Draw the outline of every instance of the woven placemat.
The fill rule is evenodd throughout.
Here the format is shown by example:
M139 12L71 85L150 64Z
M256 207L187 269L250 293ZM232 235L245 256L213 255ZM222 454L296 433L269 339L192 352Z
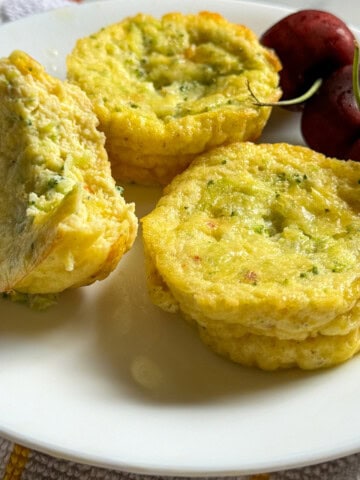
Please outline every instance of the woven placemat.
M32 450L4 439L0 438L0 480L43 480L47 479L58 480L70 480L74 479L83 480L190 480L191 477L160 477L152 475L142 475L105 469L53 457L43 453ZM360 455L357 454L333 461L313 466L279 472L242 476L231 477L231 480L360 480ZM225 477L217 477L209 480L224 480ZM203 477L191 480L204 480L209 477Z

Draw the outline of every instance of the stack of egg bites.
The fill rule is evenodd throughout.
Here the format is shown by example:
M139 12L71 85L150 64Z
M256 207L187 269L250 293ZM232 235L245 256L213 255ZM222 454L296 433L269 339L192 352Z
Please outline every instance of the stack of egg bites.
M246 27L234 24L217 14L206 12L195 14L169 13L159 20L143 13L104 28L97 33L79 40L67 59L68 79L80 86L90 98L100 122L100 127L106 136L106 146L112 165L112 172L116 179L144 184L167 184L177 174L184 170L198 154L225 143L258 139L270 115L271 108L256 106L250 90L264 102L276 101L281 93L278 87L280 63L274 53L260 45L254 33Z
M275 102L281 95L278 85L279 61L273 53L260 45L255 34L246 27L232 24L216 13L185 14L171 13L159 19L140 14L108 27L89 37L79 40L67 60L69 80L86 92L92 103L106 137L106 145L115 178L122 181L166 185L163 196L153 211L143 219L143 234L149 291L154 303L169 312L181 312L198 330L202 339L216 352L244 365L255 365L268 370L298 366L307 370L334 365L352 357L359 348L360 244L359 195L360 165L329 159L308 149L285 144L257 145L253 143L261 134L271 112L271 108L257 105L253 96L264 102Z

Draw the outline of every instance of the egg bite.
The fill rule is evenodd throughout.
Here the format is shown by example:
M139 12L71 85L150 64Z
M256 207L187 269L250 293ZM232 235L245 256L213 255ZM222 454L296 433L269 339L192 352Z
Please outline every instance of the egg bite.
M98 120L87 97L78 87L50 76L39 63L22 51L14 51L9 57L0 59L0 253L0 293L44 294L57 293L69 288L87 285L104 278L114 269L125 252L131 247L137 233L137 219L134 212L134 205L126 203L111 174L110 164L104 145L105 139L103 134L97 130Z
M259 144L244 142L220 147L199 156L186 171L176 177L164 190L164 194L153 211L142 220L149 292L154 303L167 311L180 312L199 329L201 338L215 350L237 362L270 370L296 366L311 369L334 365L354 355L359 348L360 248L360 163L328 158L307 148L285 144Z
M115 178L145 184L166 184L177 174L185 169L196 155L216 146L235 141L254 140L260 136L271 112L271 107L259 107L254 101L253 94L264 102L276 101L282 95L278 86L280 64L274 52L262 46L257 37L248 27L232 23L219 14L207 12L194 14L169 13L159 19L145 14L139 14L103 28L98 32L79 40L67 58L68 79L82 88L90 98L100 121L100 127L106 135L106 145Z

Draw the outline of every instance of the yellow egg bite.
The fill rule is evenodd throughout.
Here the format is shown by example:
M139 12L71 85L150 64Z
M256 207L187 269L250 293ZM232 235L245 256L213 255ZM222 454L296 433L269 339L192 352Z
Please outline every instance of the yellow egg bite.
M97 130L98 121L86 96L78 87L51 77L40 64L23 52L15 51L8 58L0 59L0 253L0 292L19 292L31 294L56 293L68 288L85 285L106 277L115 267L124 253L132 246L137 230L137 220L134 214L134 204L126 204L111 175L110 166L104 144L104 135Z
M166 310L174 312L179 310L201 330L201 336L218 351L243 364L256 364L269 369L298 365L304 368L317 368L337 363L354 354L358 349L360 317L357 305L360 295L360 163L327 158L307 148L283 144L261 145L245 142L221 147L199 156L185 172L175 178L165 191L154 211L143 219L143 232L149 289L153 302ZM303 362L291 349L299 349L308 359ZM336 343L345 353L340 355L335 350ZM317 342L322 353L312 354L310 350L316 351ZM250 357L243 352L252 344Z
M114 176L119 179L141 183L166 183L189 164L194 156L215 146L234 141L255 140L261 133L271 111L270 107L260 107L255 105L249 89L262 101L276 101L280 96L278 81L279 61L273 52L261 46L255 34L247 27L230 22L218 14L206 12L195 14L170 13L159 19L143 13L104 28L90 36L79 40L67 59L68 75L70 81L79 85L88 95L100 120L100 128L105 132L107 140L106 144Z
M320 334L308 337L302 341L277 339L277 337L246 333L236 337L223 337L217 334L213 334L211 330L204 327L199 327L199 334L204 343L217 353L237 363L247 366L254 366L266 370L271 371L283 368L299 367L305 370L311 370L329 367L342 363L354 356L360 350L360 328L356 328L343 335L324 336Z

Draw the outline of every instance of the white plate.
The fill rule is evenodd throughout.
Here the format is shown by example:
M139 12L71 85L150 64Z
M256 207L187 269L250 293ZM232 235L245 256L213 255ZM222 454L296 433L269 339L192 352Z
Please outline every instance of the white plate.
M358 411L360 392L360 356L340 367L315 373L294 372L266 373L234 365L214 355L201 344L196 334L179 318L161 312L150 304L145 288L141 242L139 238L132 251L126 255L116 272L102 283L64 294L56 307L44 313L31 312L24 307L0 300L0 434L34 448L66 458L134 472L185 475L211 475L242 474L288 468L322 461L360 450L360 418ZM220 12L233 21L247 24L259 33L288 12L284 9L247 2L224 0L179 0L170 4L168 0L118 0L84 5L45 14L0 27L0 55L7 55L15 48L24 49L44 64L54 74L64 76L65 57L78 37L89 34L107 24L141 11L159 15L169 10L196 11L204 9ZM272 118L263 139L300 143L297 115L278 111ZM159 195L159 189L133 187L125 189L127 198L136 201L139 217L150 210Z

